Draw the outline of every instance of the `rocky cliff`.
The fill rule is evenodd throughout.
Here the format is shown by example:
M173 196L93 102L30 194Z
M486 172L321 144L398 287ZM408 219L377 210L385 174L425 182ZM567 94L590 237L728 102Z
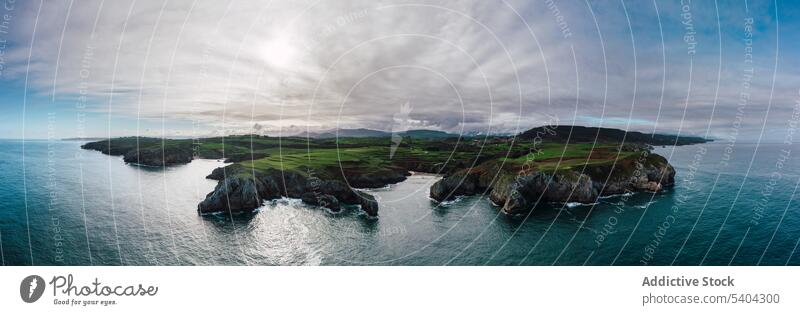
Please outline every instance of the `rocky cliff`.
M117 156L123 156L123 160L127 163L155 167L169 166L189 163L194 159L191 143L185 141L176 143L172 140L166 140L151 138L141 138L130 137L126 138L110 139L87 143L81 146L83 149L100 151L105 154Z
M198 204L198 213L203 214L219 212L237 212L250 211L259 207L263 201L282 197L299 198L308 204L322 206L334 211L339 211L341 204L359 205L369 216L377 216L378 210L378 205L374 197L366 193L353 189L341 180L309 177L299 173L290 171L271 170L266 172L245 172L236 165L226 168L218 168L207 177L220 180L214 190L208 194L204 200Z
M588 164L583 166L554 170L538 170L534 168L523 171L511 168L503 168L495 160L489 165L481 165L472 169L461 170L436 182L430 189L430 197L439 201L451 199L459 195L487 194L494 203L500 206L503 212L513 214L529 211L539 202L568 202L591 203L603 196L641 191L656 192L674 184L675 170L664 157L643 150L641 154L625 157L614 162L596 165Z

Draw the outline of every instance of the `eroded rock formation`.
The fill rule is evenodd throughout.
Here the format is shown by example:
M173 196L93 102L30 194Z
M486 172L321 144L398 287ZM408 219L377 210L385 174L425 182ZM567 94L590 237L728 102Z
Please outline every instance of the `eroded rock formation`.
M598 197L629 192L645 191L656 192L674 184L675 169L664 158L658 155L643 151L641 155L627 157L610 164L594 165L589 164L584 167L577 167L554 171L531 170L527 173L513 170L501 170L497 173L486 173L498 170L491 168L477 167L473 169L463 170L439 180L430 189L430 197L439 201L452 199L460 195L488 194L491 200L502 208L503 213L515 214L531 210L534 205L540 202L570 202L589 203L596 202ZM489 182L485 178L491 175L497 178Z

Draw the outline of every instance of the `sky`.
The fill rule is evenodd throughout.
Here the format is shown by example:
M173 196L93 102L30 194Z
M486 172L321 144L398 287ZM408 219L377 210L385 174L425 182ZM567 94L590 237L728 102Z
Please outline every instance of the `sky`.
M47 138L128 136L133 135L179 137L255 133L275 136L337 128L430 129L461 133L514 133L545 124L568 124L610 127L648 132L675 133L741 141L783 141L800 98L800 19L800 4L792 1L425 1L374 0L320 1L210 1L178 0L152 1L23 1L3 0L0 15L0 138Z

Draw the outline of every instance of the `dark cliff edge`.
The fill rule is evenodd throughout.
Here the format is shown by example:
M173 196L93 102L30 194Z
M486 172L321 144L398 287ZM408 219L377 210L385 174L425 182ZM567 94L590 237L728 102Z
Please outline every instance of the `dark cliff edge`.
M664 188L674 185L675 170L663 156L652 153L648 150L643 150L638 154L625 157L609 163L593 164L589 163L583 166L552 170L538 170L534 167L530 169L509 169L502 166L496 161L489 162L472 169L464 170L443 178L432 185L430 189L430 198L439 201L449 200L461 195L488 194L492 202L500 207L502 212L513 215L531 211L540 202L558 202L562 203L575 202L587 204L596 202L599 197L634 192L659 192Z
M518 139L530 139L537 138L542 141L549 141L563 143L599 143L606 142L647 144L656 146L677 145L676 146L706 143L713 140L695 136L682 136L666 134L655 134L632 131L626 131L612 128L590 127L566 125L549 125L530 129L518 135Z
M98 151L108 155L122 156L125 163L155 167L161 167L178 165L190 163L194 158L213 159L223 159L227 163L233 163L264 158L270 155L252 147L252 142L245 139L230 140L227 144L219 142L221 138L203 139L169 139L142 137L122 137L85 143L80 148Z
M281 198L281 197L298 198L307 204L324 207L334 212L338 212L341 208L341 204L357 205L370 216L378 216L378 204L374 197L366 193L352 188L342 180L334 179L323 179L302 174L298 172L273 169L266 171L247 170L236 164L221 168L217 168L207 178L219 180L217 186L198 204L197 211L202 215L223 212L237 213L251 211L261 206L263 201Z
M185 164L191 162L194 158L192 146L190 141L179 141L154 138L134 137L124 137L126 138L105 139L100 141L90 142L82 145L81 149L93 150L101 152L108 155L123 157L124 162L132 164L155 167L161 167Z

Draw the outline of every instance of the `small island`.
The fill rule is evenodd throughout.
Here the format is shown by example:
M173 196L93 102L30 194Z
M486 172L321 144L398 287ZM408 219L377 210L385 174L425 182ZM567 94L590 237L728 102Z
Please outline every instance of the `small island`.
M218 185L196 206L199 214L248 212L260 207L264 201L283 197L298 198L308 204L323 207L335 212L345 205L355 205L371 216L377 216L379 206L374 197L361 189L376 188L403 181L414 172L433 173L443 177L430 187L430 198L440 202L464 195L486 195L506 214L520 214L531 210L540 202L568 202L591 203L603 196L633 192L656 192L674 184L675 170L665 158L651 152L654 145L684 145L708 142L704 138L629 132L617 129L573 126L544 126L534 128L515 136L481 136L465 137L437 131L417 130L393 134L378 131L342 130L322 134L279 138L253 135L247 135L192 139L170 139L135 137L115 138L86 143L82 148L122 157L126 163L155 167L165 167L188 163L195 159L222 159L232 164L215 169L207 178L218 180Z

